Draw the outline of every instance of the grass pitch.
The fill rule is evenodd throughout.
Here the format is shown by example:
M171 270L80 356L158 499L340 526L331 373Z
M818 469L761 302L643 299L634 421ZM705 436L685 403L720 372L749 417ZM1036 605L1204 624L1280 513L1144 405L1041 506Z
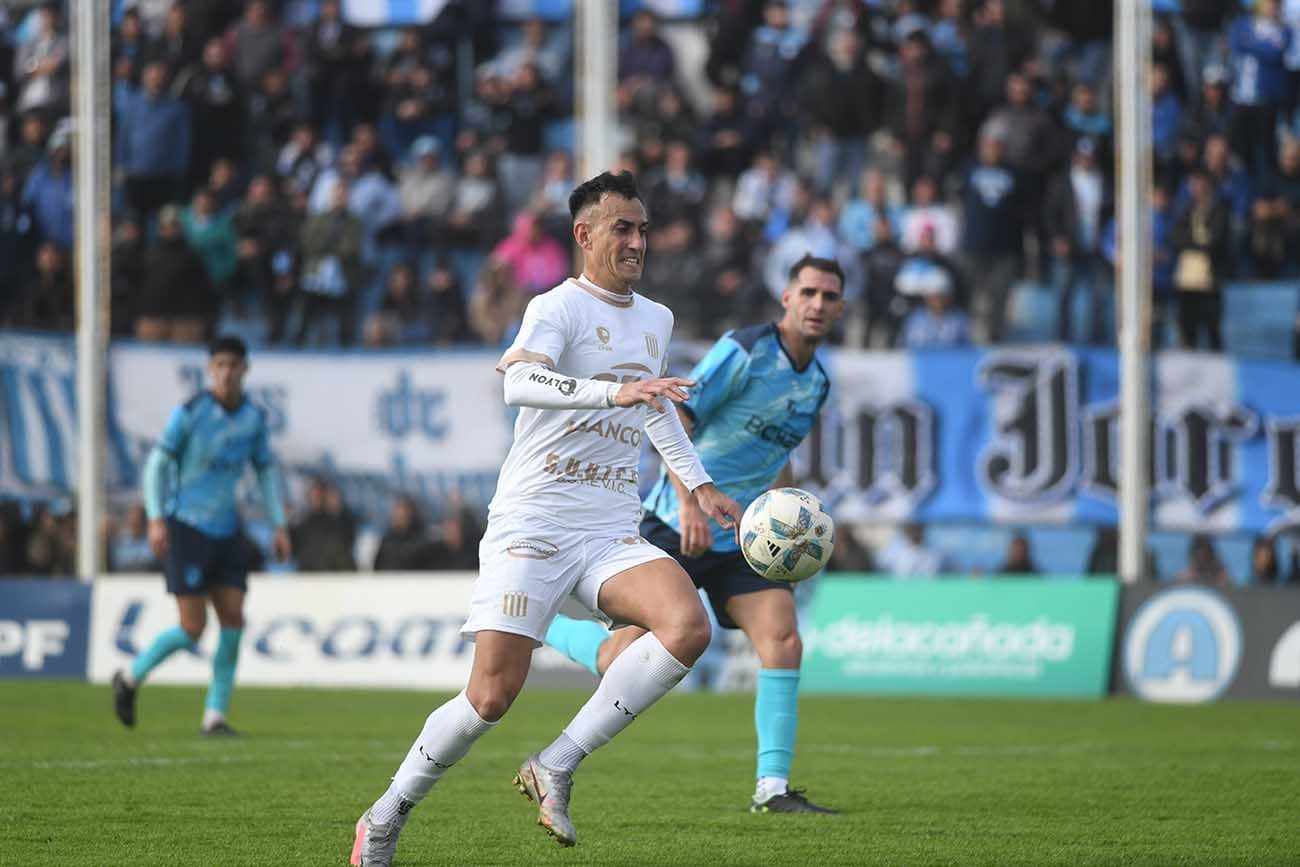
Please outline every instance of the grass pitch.
M671 695L580 768L573 793L579 846L562 850L534 824L535 810L509 784L518 762L555 736L585 697L579 693L526 692L511 713L419 807L403 834L398 864L624 864L628 865L785 864L1300 864L1300 713L1295 706L1230 704L1191 708L1146 706L1124 701L1090 703L804 698L793 782L808 787L814 800L842 808L839 817L748 815L754 758L750 695ZM84 684L3 682L0 691L0 865L345 865L356 818L379 793L439 696L414 693L239 689L231 721L249 733L241 739L208 740L197 735L202 690L153 686L141 692L138 729L125 731L111 715L109 688Z

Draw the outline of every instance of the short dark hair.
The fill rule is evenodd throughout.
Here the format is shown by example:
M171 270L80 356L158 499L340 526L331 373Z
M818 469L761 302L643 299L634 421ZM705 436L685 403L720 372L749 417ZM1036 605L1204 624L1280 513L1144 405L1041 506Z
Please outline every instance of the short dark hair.
M625 199L642 201L635 177L631 172L626 171L616 174L606 171L578 185L571 194L569 200L569 208L572 219L576 220L580 212L589 205L598 203L605 193L614 193Z
M209 346L209 354L211 358L219 354L231 354L241 359L246 359L248 354L247 346L243 339L233 335L222 335L214 339Z
M838 278L842 291L845 283L845 276L840 264L833 259L814 256L810 253L806 253L790 268L788 279L793 283L804 268L810 268L831 274Z

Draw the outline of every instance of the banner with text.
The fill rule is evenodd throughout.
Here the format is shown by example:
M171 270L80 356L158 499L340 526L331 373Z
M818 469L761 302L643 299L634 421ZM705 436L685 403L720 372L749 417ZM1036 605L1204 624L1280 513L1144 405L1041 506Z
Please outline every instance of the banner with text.
M512 421L502 400L500 375L493 370L496 354L488 351L443 351L434 355L410 353L312 353L263 351L254 353L246 385L251 398L266 410L275 453L295 487L306 475L323 475L338 482L351 509L382 521L392 494L404 491L435 507L454 493L476 509L484 507L495 489L497 475L512 440ZM66 496L75 489L76 447L75 356L69 339L5 335L0 352L0 496ZM111 492L137 491L143 461L174 408L205 387L207 354L203 349L119 344L110 352L107 412L107 473ZM256 512L261 502L250 472L241 497Z
M1119 585L1109 580L1031 581L1020 579L965 581L898 582L866 576L836 576L823 579L813 602L812 625L802 630L805 651L802 683L807 690L821 692L932 695L1101 697L1107 690Z
M441 573L434 577L423 575L373 577L348 574L301 578L252 577L247 602L238 676L240 684L439 689L460 689L468 679L473 647L460 639L459 630L467 618L474 573ZM115 670L125 667L159 632L176 624L176 608L159 575L104 578L94 583L87 676L92 682L107 682ZM218 630L211 625L200 641L198 653L177 652L150 676L151 682L193 684L208 683ZM535 653L531 684L574 686L591 685L591 675L548 648Z
M85 675L87 660L87 637L90 614L91 589L88 585L72 580L15 580L0 578L0 678L81 678Z

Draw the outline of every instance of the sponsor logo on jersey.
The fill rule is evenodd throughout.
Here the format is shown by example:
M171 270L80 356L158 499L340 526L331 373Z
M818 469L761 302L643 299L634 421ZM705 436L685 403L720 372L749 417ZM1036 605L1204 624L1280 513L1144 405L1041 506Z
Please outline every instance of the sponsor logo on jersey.
M523 618L527 615L528 603L528 597L526 593L517 591L515 592L508 592L503 595L503 614L509 617Z
M559 553L559 547L547 541L534 539L519 539L511 541L504 552L511 557L542 560L549 559Z
M563 436L567 436L571 434L589 434L610 439L629 446L639 448L642 441L642 430L639 426L630 424L624 425L617 424L611 421L597 420L589 422L585 420L569 421Z
M594 329L598 339L603 346L609 343L611 337L610 332L605 326L598 326Z
M571 378L565 378L553 376L549 376L538 372L535 372L529 375L529 380L554 387L564 396L571 396L576 390L576 380Z

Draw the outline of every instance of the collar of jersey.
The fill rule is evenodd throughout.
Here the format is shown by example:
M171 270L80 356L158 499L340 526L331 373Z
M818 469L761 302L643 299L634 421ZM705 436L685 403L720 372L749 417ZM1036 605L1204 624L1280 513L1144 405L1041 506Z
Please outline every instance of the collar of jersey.
M631 307L635 296L632 292L626 293L618 293L603 289L588 278L584 274L572 279L578 286L601 300L618 307Z

